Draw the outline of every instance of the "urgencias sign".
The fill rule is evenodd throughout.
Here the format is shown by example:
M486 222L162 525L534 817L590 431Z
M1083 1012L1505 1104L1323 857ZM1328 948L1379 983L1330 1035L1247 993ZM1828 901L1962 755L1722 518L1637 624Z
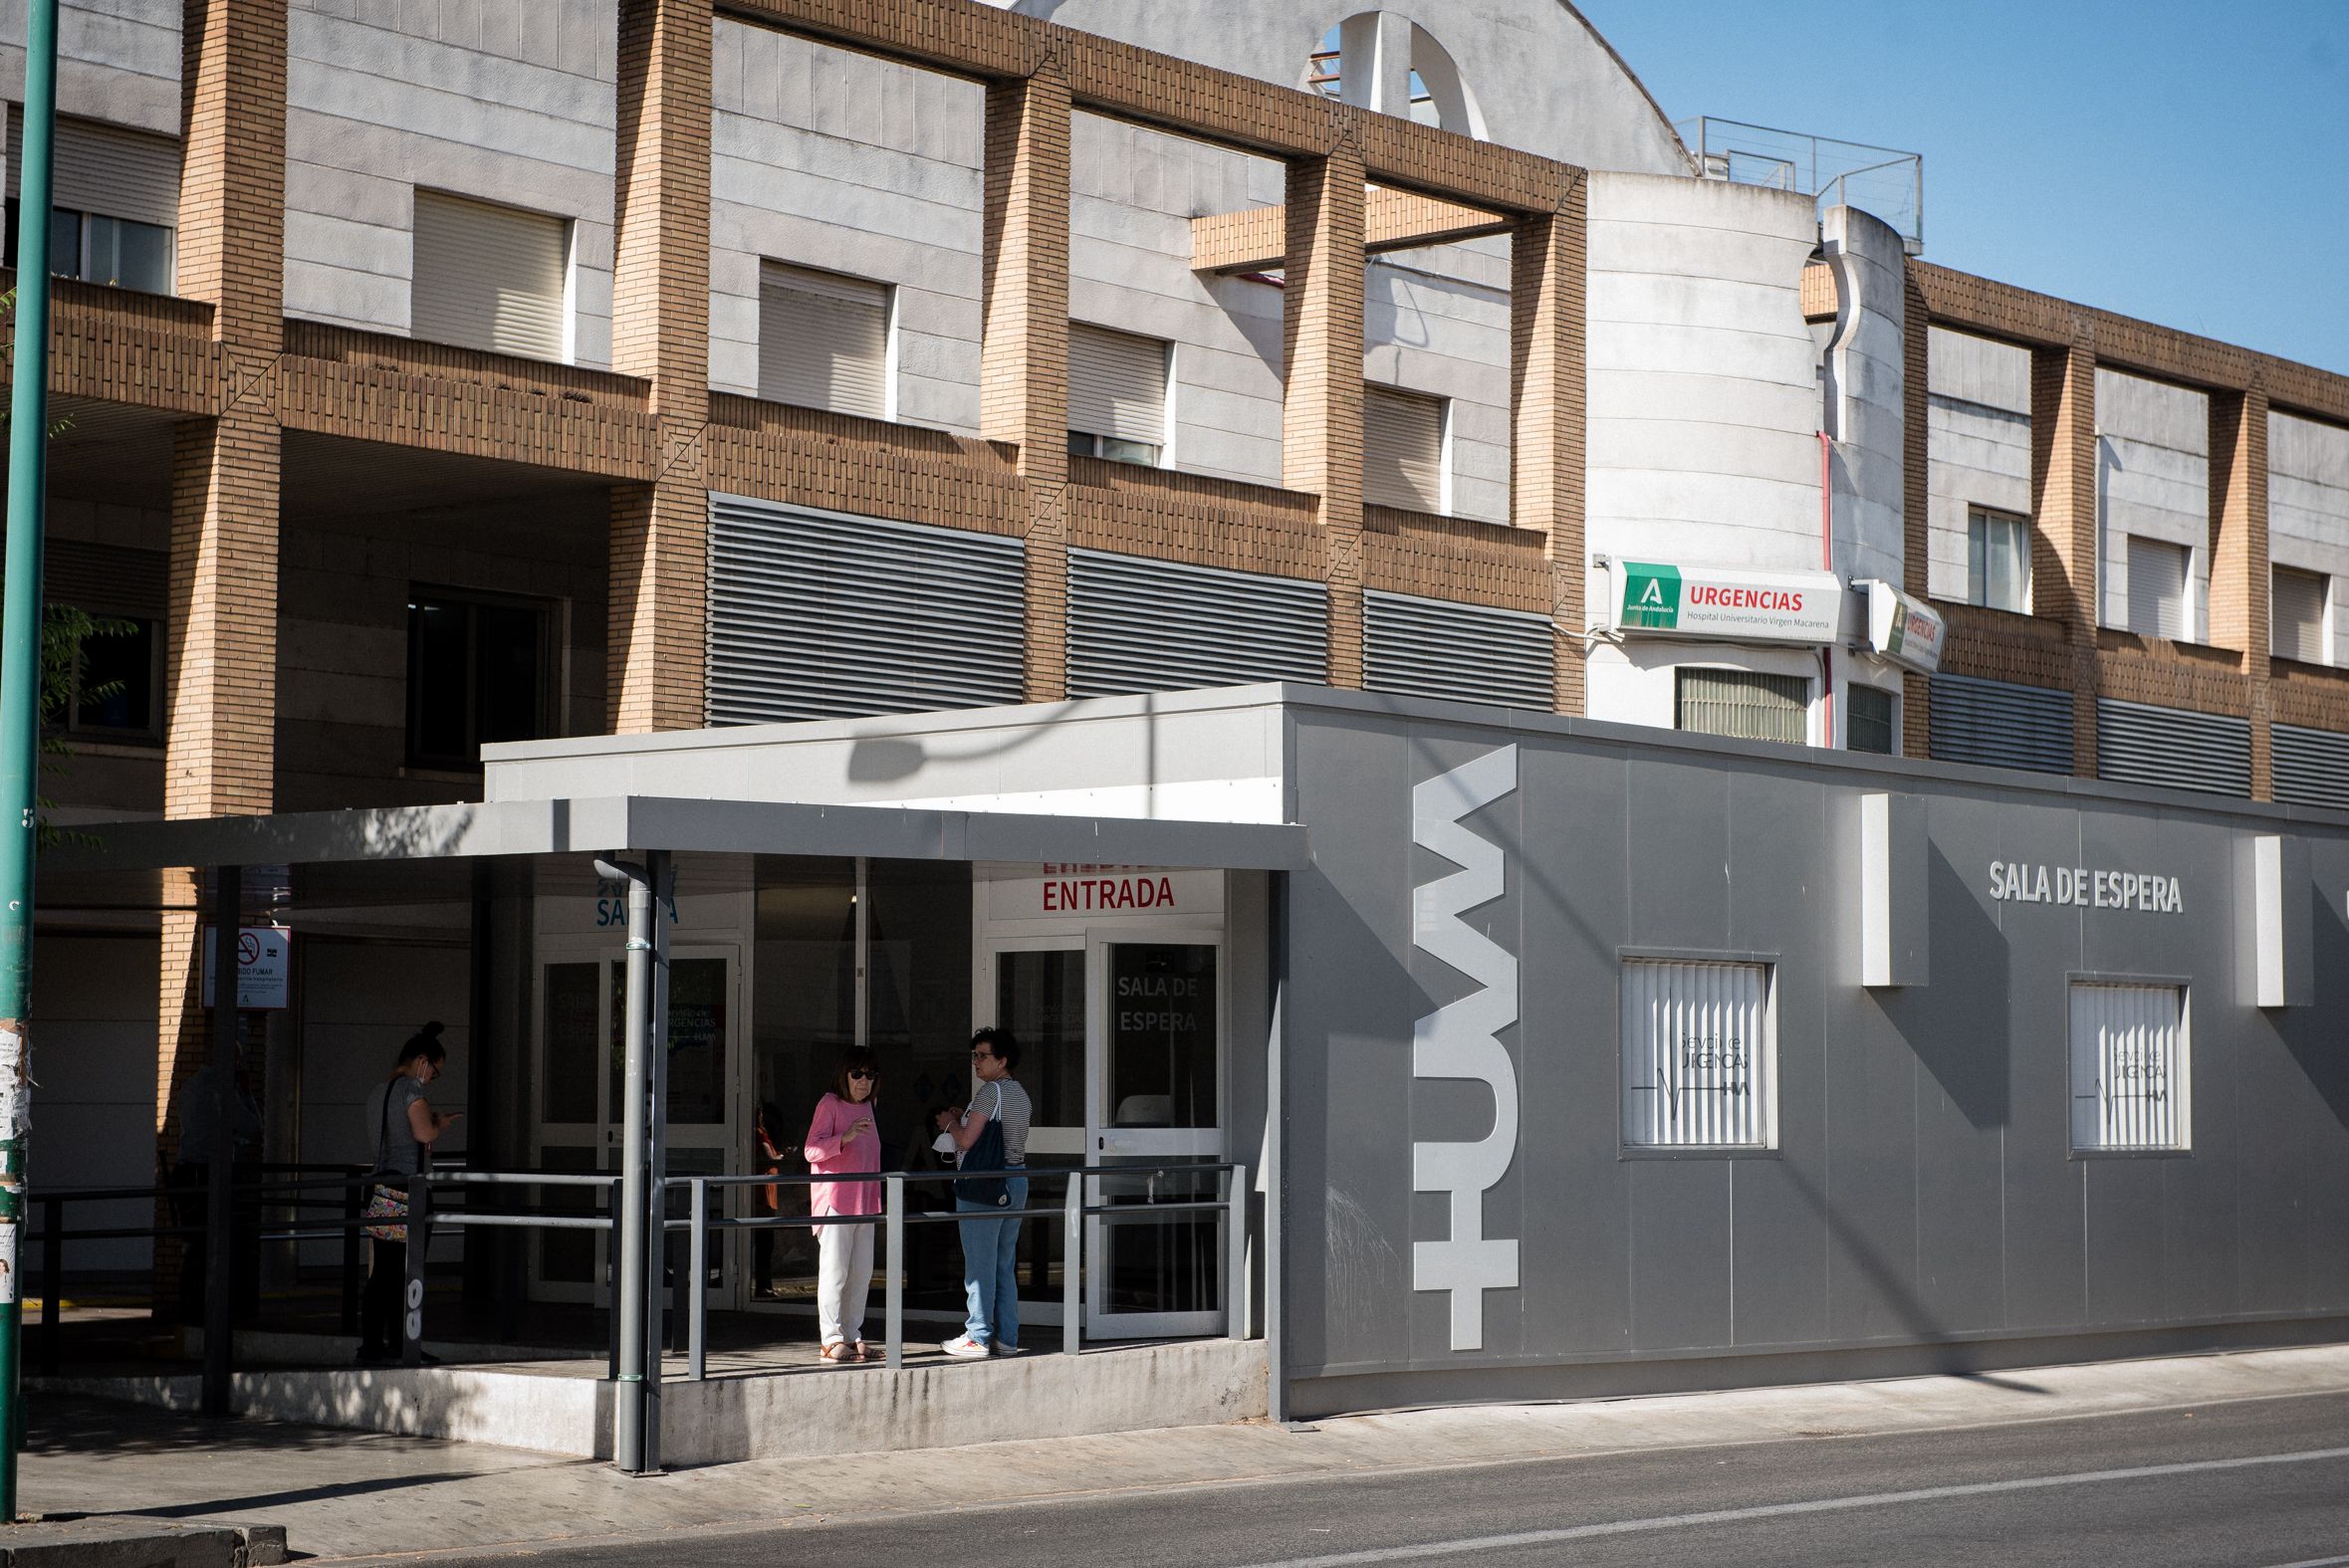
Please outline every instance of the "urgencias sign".
M1786 571L1622 560L1611 564L1619 589L1610 596L1615 631L1700 638L1822 645L1835 641L1841 621L1842 587L1835 575L1821 571Z

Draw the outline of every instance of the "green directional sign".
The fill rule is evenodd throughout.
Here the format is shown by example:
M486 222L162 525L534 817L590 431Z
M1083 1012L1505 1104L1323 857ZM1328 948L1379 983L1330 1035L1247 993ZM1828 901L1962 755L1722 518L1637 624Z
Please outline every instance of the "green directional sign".
M1620 626L1625 629L1671 630L1677 628L1680 611L1682 582L1680 569L1675 565L1623 561L1624 594L1621 606Z

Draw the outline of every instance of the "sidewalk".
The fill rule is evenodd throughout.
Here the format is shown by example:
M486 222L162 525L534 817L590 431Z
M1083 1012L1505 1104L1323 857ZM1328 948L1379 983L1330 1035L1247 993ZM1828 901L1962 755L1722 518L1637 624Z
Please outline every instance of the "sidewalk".
M773 1526L799 1519L946 1511L970 1504L967 1458L984 1455L990 1505L1115 1492L1486 1464L1537 1457L1996 1425L2349 1390L2349 1345L1916 1379L1547 1406L1481 1407L1334 1419L1299 1432L1260 1424L990 1445L974 1450L751 1461L631 1479L598 1462L465 1444L248 1422L217 1423L85 1399L37 1402L21 1480L25 1505L48 1513L124 1511L154 1519L283 1525L292 1550L326 1559L523 1549L539 1544Z

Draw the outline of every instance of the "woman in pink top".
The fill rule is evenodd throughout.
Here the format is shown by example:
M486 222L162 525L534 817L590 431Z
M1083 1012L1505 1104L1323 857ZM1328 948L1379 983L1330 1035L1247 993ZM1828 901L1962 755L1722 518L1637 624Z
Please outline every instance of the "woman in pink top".
M818 1103L804 1146L811 1171L820 1177L878 1172L881 1146L876 1134L872 1100L876 1079L871 1051L853 1046L842 1053L830 1091ZM822 1360L838 1362L874 1359L861 1334L873 1268L874 1225L851 1222L818 1226L820 1260L818 1300ZM843 1181L812 1184L811 1213L815 1216L875 1216L881 1212L880 1183Z

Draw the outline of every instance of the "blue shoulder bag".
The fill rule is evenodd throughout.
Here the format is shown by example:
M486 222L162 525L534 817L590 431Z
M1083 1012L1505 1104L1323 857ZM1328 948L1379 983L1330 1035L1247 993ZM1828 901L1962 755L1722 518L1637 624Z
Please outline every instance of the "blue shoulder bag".
M1007 1169L1006 1146L1001 1124L1002 1090L997 1086L994 1114L989 1117L977 1138L962 1154L958 1169L964 1172L999 1172ZM1010 1204L1010 1182L1006 1179L967 1181L958 1179L953 1185L956 1200L998 1208L1008 1208Z

